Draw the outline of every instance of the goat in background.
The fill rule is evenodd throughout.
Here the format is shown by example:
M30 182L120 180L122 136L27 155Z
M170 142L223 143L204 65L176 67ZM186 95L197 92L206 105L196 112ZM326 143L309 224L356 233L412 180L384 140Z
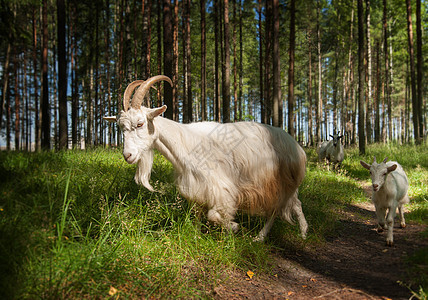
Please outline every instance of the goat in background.
M317 149L319 161L327 160L328 168L331 163L333 165L333 169L337 169L341 167L341 163L343 162L344 158L344 149L341 143L341 139L343 138L343 135L339 135L340 131L336 134L330 135L333 139L329 141L325 141L319 145Z

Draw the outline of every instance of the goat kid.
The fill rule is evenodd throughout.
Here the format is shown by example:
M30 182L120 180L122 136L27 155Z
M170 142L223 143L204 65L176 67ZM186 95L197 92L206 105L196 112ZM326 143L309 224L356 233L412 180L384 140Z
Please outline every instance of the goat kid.
M361 165L370 171L372 183L372 201L375 206L378 223L378 232L382 232L385 228L387 231L386 244L389 246L393 246L393 234L394 220L397 208L399 212L400 225L401 229L406 227L403 208L404 204L409 203L409 198L407 194L408 188L409 186L407 177L401 165L394 161L387 162L387 157L379 165L376 161L376 157L375 156L372 166L360 160Z
M302 237L306 238L307 224L296 192L304 177L306 166L306 156L304 151L290 135L278 128L252 122L242 122L223 124L212 122L204 122L189 124L182 124L159 116L168 108L164 106L152 109L141 106L144 97L153 84L162 80L172 83L168 76L158 75L145 81L137 81L130 84L125 91L123 103L124 109L117 117L105 117L110 121L117 121L124 135L124 143L123 156L128 163L138 165L135 177L136 183L144 186L151 191L155 191L149 182L153 159L153 149L156 149L173 164L176 177L176 183L181 194L190 201L194 201L208 209L208 219L213 222L236 232L240 226L233 220L238 209L246 211L251 214L266 215L268 220L256 239L262 241L268 233L277 214L292 224L292 213L297 216ZM132 92L140 84L129 107Z

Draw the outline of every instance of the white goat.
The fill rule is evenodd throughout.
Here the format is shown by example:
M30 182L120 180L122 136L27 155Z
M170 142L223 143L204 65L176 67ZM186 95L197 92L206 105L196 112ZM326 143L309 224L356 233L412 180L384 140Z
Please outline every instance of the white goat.
M123 154L126 161L131 164L138 164L134 180L151 191L154 191L149 182L153 159L153 149L156 149L173 164L176 175L176 182L181 194L189 200L199 203L208 209L208 219L213 222L236 232L239 226L233 219L238 209L254 214L264 215L269 218L256 239L262 241L268 233L277 214L292 224L292 214L297 215L302 237L306 238L307 224L297 194L297 190L305 175L306 161L305 152L291 136L279 128L252 122L243 122L223 124L212 122L204 122L189 124L181 124L159 116L166 110L167 106L152 109L141 106L142 101L151 86L158 81L165 80L172 84L168 76L159 75L145 81L137 81L130 84L125 91L123 102L124 108L117 117L105 117L110 121L117 121L124 135L124 145ZM141 85L135 93L129 109L130 96L137 85Z
M344 150L343 146L340 141L343 137L343 135L339 136L340 131L336 134L330 135L333 139L329 141L325 141L319 145L317 150L320 162L321 161L326 159L328 164L332 164L334 169L340 168L341 164L344 159Z
M378 232L382 232L384 229L388 229L387 233L386 242L388 246L393 246L393 233L394 219L396 214L397 206L399 211L400 225L401 229L406 227L403 209L403 204L409 203L409 199L407 193L409 185L406 174L400 164L394 161L387 162L387 158L385 158L383 162L379 164L376 161L376 157L375 156L372 166L360 160L361 165L370 171L372 182L372 200L375 206L378 223Z

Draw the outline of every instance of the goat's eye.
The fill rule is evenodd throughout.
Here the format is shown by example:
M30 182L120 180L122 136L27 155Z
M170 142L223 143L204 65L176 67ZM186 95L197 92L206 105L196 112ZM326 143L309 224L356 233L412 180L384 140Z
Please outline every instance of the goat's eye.
M141 128L144 124L145 123L138 123L137 126L137 128Z

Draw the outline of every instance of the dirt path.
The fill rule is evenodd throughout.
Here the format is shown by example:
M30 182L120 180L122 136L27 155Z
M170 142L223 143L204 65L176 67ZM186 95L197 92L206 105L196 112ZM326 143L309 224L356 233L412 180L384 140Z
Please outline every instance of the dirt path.
M315 249L305 248L301 251L285 251L273 253L275 265L272 275L261 275L255 274L251 280L243 273L230 274L230 279L227 284L216 288L213 295L217 299L350 299L409 299L411 294L407 288L399 285L397 281L405 279L405 266L403 258L417 250L428 245L428 241L418 236L426 227L416 224L408 224L407 228L401 230L397 221L394 230L394 240L395 244L392 248L385 245L385 233L380 234L376 232L376 226L374 209L372 204L368 202L357 205L350 205L342 211L341 225L338 234L327 240L324 245Z

